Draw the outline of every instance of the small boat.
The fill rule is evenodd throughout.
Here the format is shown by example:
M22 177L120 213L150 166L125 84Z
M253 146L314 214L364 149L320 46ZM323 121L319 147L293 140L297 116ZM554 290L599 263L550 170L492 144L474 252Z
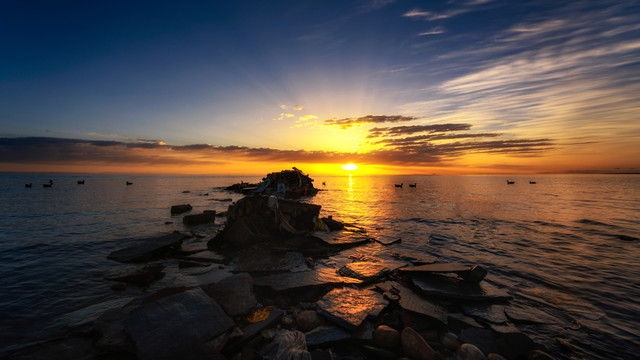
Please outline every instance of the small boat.
M415 188L417 185L417 183L412 183L414 184L409 184L409 187L411 187Z
M507 184L515 184L515 182L513 181L506 180L507 182Z
M127 187L129 185L133 185L133 183L128 181L126 183Z
M534 181L529 181L529 184L536 184L536 182Z
M323 186L326 186L326 182L324 180L322 183Z
M77 184L85 184L85 180L79 180L78 179Z
M32 183L27 183L29 184L25 184L25 188L32 188Z
M399 184L395 184L395 187L398 188L402 188L403 187L403 183Z

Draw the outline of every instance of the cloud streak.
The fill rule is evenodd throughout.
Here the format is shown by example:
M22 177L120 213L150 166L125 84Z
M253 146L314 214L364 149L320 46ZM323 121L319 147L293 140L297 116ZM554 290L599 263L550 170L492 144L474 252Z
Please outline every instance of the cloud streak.
M324 121L324 125L331 126L338 126L342 129L347 129L356 125L382 123L394 122L413 121L419 118L411 116L393 115L368 115L363 117L355 118L329 119Z

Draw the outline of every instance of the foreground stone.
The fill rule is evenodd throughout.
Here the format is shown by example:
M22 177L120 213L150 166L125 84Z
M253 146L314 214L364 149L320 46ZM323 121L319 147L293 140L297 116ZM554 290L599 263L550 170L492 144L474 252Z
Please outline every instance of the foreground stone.
M223 307L226 313L232 316L244 315L248 313L257 306L257 301L253 292L253 278L247 273L240 273L224 279L217 283L210 284L201 286L206 293Z
M112 275L105 277L106 280L129 283L137 286L144 287L149 286L151 283L164 277L164 273L161 271L166 267L161 264L153 264L133 271L128 273L116 275Z
M276 357L278 359L307 360L311 360L311 355L307 350L307 346L305 336L301 331L282 331L275 337L275 342L278 346Z
M456 352L456 359L461 360L486 360L484 353L480 349L475 346L471 344L466 343L461 345Z
M257 252L242 254L233 259L231 264L237 272L282 272L286 271L291 272L296 272L309 270L305 262L303 254L298 252L287 252L283 254L277 254L267 253L263 252Z
M377 317L384 308L388 305L388 301L379 293L369 290L364 290L348 288L334 289L317 301L318 312L322 315L350 330L354 330L369 316Z
M183 223L187 225L196 225L210 223L215 223L215 218L216 212L212 210L205 210L203 213L199 214L187 215L183 217Z
M328 268L318 268L311 271L299 272L280 274L254 278L254 286L268 287L276 291L286 291L315 286L331 286L351 284L361 284L362 280L339 276L334 269Z
M387 260L383 262L358 262L348 263L337 271L342 275L366 281L370 281L378 279L390 272L396 269L407 265L407 263L402 261Z
M108 255L108 259L114 260L119 262L126 263L146 262L166 254L180 247L182 240L189 236L177 232L176 232L159 237L147 238L138 240L136 245L112 252Z
M483 268L479 266L466 266L459 263L442 263L438 264L429 264L405 268L401 270L402 272L413 273L431 273L435 274L440 273L454 273L460 276L466 281L473 283L478 283L486 277L487 271Z
M418 360L436 360L435 352L426 341L424 338L413 329L407 326L401 333L401 341L402 347L404 354L413 359Z
M505 291L501 290L494 286L484 282L478 284L460 280L459 279L436 275L430 276L412 276L412 281L415 286L421 290L421 292L427 295L442 297L457 300L486 301L508 301L512 297Z
M234 322L227 316L219 305L199 288L195 288L156 299L152 299L132 311L124 322L124 330L134 342L138 358L143 360L180 359L199 359L216 356L215 352L205 343L235 326Z
M345 341L351 339L350 333L341 328L333 326L319 326L305 334L306 340L307 345L311 347L319 347L324 346L338 342Z
M175 205L171 207L171 211L170 209L172 215L179 214L192 210L192 206L189 204L183 204L179 205Z
M377 344L383 347L388 348L394 348L400 346L400 333L396 330L386 325L381 325L373 332L373 338Z
M401 308L408 311L422 315L442 325L446 325L448 320L447 317L447 310L442 306L438 304L420 297L407 287L397 282L388 281L383 283L377 284L377 287L384 291L386 296L387 293L396 294L398 297L398 302Z

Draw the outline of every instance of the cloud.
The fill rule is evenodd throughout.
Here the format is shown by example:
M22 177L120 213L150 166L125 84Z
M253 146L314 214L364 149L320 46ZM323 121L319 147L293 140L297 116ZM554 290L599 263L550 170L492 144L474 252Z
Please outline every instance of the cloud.
M383 123L388 122L392 122L413 121L419 118L411 116L393 115L367 115L367 116L356 118L330 119L324 121L324 125L330 126L335 125L340 126L341 129L346 129L356 125L362 124Z
M294 126L295 127L300 127L314 125L318 122L314 119L318 119L318 116L312 115L307 115L299 117L299 118Z
M387 6L391 4L396 2L396 0L369 0L364 4L359 7L360 9L367 10L376 10Z
M441 140L467 139L474 138L487 138L500 136L503 134L497 133L473 133L471 134L438 134L424 135L400 138L387 138L374 142L374 144L382 144L386 146L391 146L393 147L409 145Z
M283 104L284 105L280 105L280 108L284 110L288 108L288 106Z
M418 125L408 126L386 127L381 128L377 127L370 129L369 132L368 138L372 138L407 135L423 132L434 133L448 132L469 130L472 125L468 124L437 124L435 125Z
M294 107L294 111L295 110L301 111L303 108L303 107L299 105L295 105Z
M429 30L429 31L418 33L419 36L435 35L439 34L443 34L445 31L443 27L437 26L439 27L434 27Z
M286 118L290 118L295 116L294 114L288 113L283 113L285 112L281 113L279 117L277 118L272 119L275 120L284 120Z

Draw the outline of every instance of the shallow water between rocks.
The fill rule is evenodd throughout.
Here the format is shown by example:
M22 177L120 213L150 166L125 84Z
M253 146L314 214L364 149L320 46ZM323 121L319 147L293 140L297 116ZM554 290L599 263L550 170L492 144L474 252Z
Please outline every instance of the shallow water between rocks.
M315 177L314 185L324 191L305 201L322 205L321 215L362 227L374 238L403 240L388 246L376 243L355 248L320 265L337 268L351 261L366 261L391 257L395 254L434 257L438 260L480 265L490 271L486 281L513 296L513 305L535 310L512 315L563 320L535 328L535 333L524 331L536 341L554 348L554 338L567 339L585 359L634 358L640 350L640 280L640 175L557 175L509 176L516 184L506 185L505 176L366 176ZM108 253L124 247L134 239L179 230L211 235L220 227L223 220L218 219L216 225L185 227L181 215L170 215L171 205L190 203L194 213L206 210L225 211L230 203L243 197L218 188L242 181L257 182L261 177L216 176L8 174L0 174L0 197L4 205L0 210L0 301L0 350L47 337L82 317L69 316L71 312L108 301L118 304L134 294L113 292L104 277L112 272L126 270L126 266L107 259ZM197 282L192 275L198 269L180 269L168 268L167 275L147 291L182 282ZM54 188L37 187L50 179L54 181ZM417 183L416 187L395 188L400 183ZM34 188L24 188L24 183L32 183Z

